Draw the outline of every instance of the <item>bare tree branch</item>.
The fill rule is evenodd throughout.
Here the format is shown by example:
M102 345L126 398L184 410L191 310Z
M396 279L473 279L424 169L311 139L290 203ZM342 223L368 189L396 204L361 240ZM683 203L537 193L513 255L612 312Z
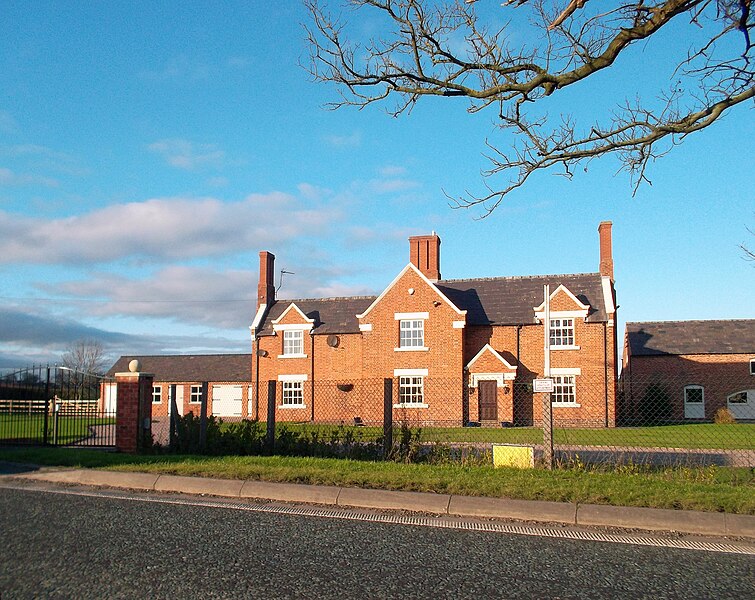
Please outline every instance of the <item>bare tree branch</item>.
M511 25L493 31L478 18L475 0L442 3L429 0L351 0L347 5L383 17L384 30L379 38L355 41L347 35L348 22L331 16L317 0L305 0L313 21L307 30L310 52L309 71L317 81L334 83L341 98L329 105L332 109L396 101L388 112L395 116L409 112L425 96L467 98L471 113L495 106L500 127L514 132L516 142L504 148L487 141L489 168L483 173L497 184L486 183L487 194L466 194L453 200L455 207L481 206L486 216L512 191L524 185L532 173L558 166L568 178L578 164L606 155L614 155L631 177L634 188L647 181L647 165L669 152L688 135L712 125L726 110L755 99L755 71L749 61L754 48L750 41L754 23L748 0L629 0L625 3L588 5L586 0L509 0L500 10L526 10L540 35L535 46L510 42ZM589 126L564 113L557 118L532 114L546 98L560 97L559 91L581 83L605 69L620 69L615 60L640 40L650 40L670 24L679 22L708 33L679 40L689 50L667 69L678 79L654 98L628 101Z

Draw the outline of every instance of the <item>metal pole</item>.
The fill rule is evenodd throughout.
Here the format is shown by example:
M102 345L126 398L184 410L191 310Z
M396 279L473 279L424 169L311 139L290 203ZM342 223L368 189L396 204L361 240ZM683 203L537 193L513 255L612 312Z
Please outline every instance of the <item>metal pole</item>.
M199 442L200 450L203 451L206 449L207 417L208 382L202 382L202 392L200 412L200 421Z
M43 436L43 444L47 445L48 441L49 429L49 414L50 400L49 396L50 382L50 368L48 364L46 371L45 401L44 408Z
M553 468L553 435L552 412L552 402L550 393L544 393L542 407L544 461L545 467L549 470ZM544 377L550 379L550 286L546 284L544 287Z
M393 446L393 378L385 378L383 389L384 404L383 433L383 458L387 461L390 457Z
M268 383L267 402L266 441L266 447L268 452L272 454L275 448L275 420L276 388L277 384L276 380L269 380Z

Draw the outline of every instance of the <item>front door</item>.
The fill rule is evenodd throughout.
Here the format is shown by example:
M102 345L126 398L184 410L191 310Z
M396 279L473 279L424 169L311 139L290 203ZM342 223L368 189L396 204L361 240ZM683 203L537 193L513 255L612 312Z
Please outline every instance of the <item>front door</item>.
M481 421L497 421L497 382L492 380L483 380L478 382L479 410L479 417Z

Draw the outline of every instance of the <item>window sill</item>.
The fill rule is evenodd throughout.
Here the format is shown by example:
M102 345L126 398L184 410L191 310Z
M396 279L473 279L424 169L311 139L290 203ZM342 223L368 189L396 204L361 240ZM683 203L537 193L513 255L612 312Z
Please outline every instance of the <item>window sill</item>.
M552 345L554 346L550 346L550 350L556 351L563 350L579 350L582 348L578 345Z
M424 409L429 408L429 405L425 403L401 403L397 404L393 404L393 408L413 408Z
M309 356L306 354L282 354L277 356L280 359L297 359L306 358Z
M429 347L400 347L394 348L394 351L399 352L424 351L429 351Z
M306 404L287 404L283 405L278 405L278 409L302 409L306 408Z
M576 403L571 403L561 402L559 403L555 402L551 404L553 408L580 408L582 404Z

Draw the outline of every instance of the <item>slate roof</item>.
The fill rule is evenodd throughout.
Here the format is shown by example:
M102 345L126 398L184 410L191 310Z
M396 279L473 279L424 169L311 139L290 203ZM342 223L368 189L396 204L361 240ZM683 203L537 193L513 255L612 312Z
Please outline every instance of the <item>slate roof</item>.
M604 300L601 274L578 274L448 280L441 280L435 284L460 310L467 310L467 324L476 325L535 324L534 308L543 302L543 285L550 284L552 293L562 283L583 303L591 306L587 322L602 322L608 319ZM308 318L314 319L313 334L342 334L359 332L359 323L356 315L365 311L377 296L362 296L341 298L278 300L269 308L257 335L273 335L272 321L278 318L293 301Z
M142 365L140 371L153 374L155 382L247 382L251 381L251 354L220 354L216 355L164 355L142 356L121 356L106 374L112 377L115 373L128 372L128 365L131 360L138 359Z
M627 339L632 356L649 356L699 354L755 354L755 319L743 320L707 320L685 321L631 322L626 325Z

